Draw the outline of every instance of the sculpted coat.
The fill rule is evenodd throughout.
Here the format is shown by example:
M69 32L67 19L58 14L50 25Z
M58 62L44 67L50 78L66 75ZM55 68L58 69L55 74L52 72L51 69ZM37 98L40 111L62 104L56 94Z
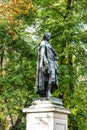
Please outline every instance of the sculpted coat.
M49 43L50 35L48 32L47 34L45 34L41 43L39 47L38 55L37 70L36 82L35 89L36 93L38 93L40 97L47 97L51 96L51 92L52 94L58 87L58 67L56 62L57 56L57 55L52 47Z

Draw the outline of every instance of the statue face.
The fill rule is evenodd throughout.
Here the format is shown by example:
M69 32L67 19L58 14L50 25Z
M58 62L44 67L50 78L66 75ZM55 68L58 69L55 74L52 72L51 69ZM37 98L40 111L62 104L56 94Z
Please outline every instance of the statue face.
M46 40L49 41L50 39L50 33L49 32L44 35Z

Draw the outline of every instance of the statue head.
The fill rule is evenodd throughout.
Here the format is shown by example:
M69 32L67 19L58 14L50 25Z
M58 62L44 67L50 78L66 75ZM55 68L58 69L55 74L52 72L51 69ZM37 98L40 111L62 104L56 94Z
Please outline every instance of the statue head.
M52 35L48 32L44 34L43 39L44 40L45 40L49 41L50 39L50 35Z

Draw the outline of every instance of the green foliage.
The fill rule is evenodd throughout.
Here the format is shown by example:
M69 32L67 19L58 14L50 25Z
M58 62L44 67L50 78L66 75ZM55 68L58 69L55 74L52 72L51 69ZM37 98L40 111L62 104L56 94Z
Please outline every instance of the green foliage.
M7 36L4 32L3 39L7 40L4 43L0 44L2 48L1 57L2 59L3 57L3 64L0 69L1 69L2 74L1 72L0 86L1 84L0 89L1 97L0 101L4 103L0 108L1 110L1 120L3 112L5 116L5 119L8 114L11 115L12 123L14 125L21 115L20 110L21 112L24 107L25 106L29 105L32 99L33 95L33 89L35 80L35 76L36 60L36 56L33 49L32 49L30 45L29 45L24 41L20 38L15 41L12 40L11 37ZM21 116L21 120L22 122L22 118ZM19 129L18 127L17 129Z
M0 96L0 129L3 130L16 130L14 129L20 130L21 128L21 130L25 129L25 116L22 111L23 108L25 107L29 107L33 97L35 97L34 92L34 88L36 69L36 62L37 58L35 52L35 51L29 41L26 42L23 36L25 35L25 29L30 23L26 22L28 21L25 22L26 18L23 13L23 16L20 16L20 18L16 19L18 17L15 17L15 20L22 20L22 23L15 26L14 25L15 22L9 24L5 19L4 24L1 18L0 23ZM4 16L1 17L4 19ZM27 16L29 15L27 14L26 14ZM26 23L25 24L25 25L22 24ZM23 21L22 19L23 17Z
M86 118L87 114L87 110L86 106L87 104L86 100L87 92L87 82L86 84L87 78L87 68L86 64L87 60L86 55L87 57L87 48L86 50L87 44L86 46L87 40L86 36L87 32L87 17L85 17L87 13L86 12L86 4L87 4L86 0L79 1L73 0L60 0L52 1L54 0L47 1L49 0L43 1L38 1L36 6L38 7L37 11L38 13L38 17L37 17L40 24L38 31L38 35L46 31L50 31L52 35L51 42L53 46L57 52L59 57L58 61L59 75L58 79L59 83L59 87L57 91L53 94L56 97L62 98L64 103L65 107L69 108L72 112L72 113L69 117L69 129L72 130L86 130L87 126L87 122Z

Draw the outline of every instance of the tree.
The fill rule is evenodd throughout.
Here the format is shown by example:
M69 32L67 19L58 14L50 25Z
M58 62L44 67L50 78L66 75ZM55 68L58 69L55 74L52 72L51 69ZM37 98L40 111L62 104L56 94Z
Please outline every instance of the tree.
M59 56L58 65L59 63L59 88L54 94L54 96L58 97L63 99L64 104L67 108L71 109L72 113L70 116L69 127L70 130L79 130L86 129L86 125L87 125L86 121L84 122L86 118L86 106L87 104L85 98L86 100L86 92L84 96L83 91L87 91L86 85L87 76L86 78L87 73L86 68L87 70L86 64L87 60L86 59L87 52L86 47L87 37L86 39L87 32L84 28L84 26L87 27L86 10L86 0L79 1L75 0L56 0L58 1L49 0L43 1L37 1L39 2L34 1L36 5L38 14L37 21L37 25L39 22L38 33L39 34L43 34L40 32L49 31L50 31L52 35L52 39L51 42L54 47L56 50ZM79 102L83 102L80 105ZM85 104L85 108L84 106L83 104ZM80 95L77 94L79 93Z
M22 112L22 108L25 106L29 105L33 96L33 89L35 77L35 68L36 64L35 60L36 58L36 54L35 54L31 44L30 45L30 41L28 42L27 43L23 37L25 28L31 24L31 20L33 23L33 16L34 8L31 1L30 0L25 2L26 1L19 0L21 1L13 1L15 0L8 2L4 2L0 4L0 18L1 16L0 23L0 95L1 93L0 102L0 123L1 129L7 129L11 130L16 129L24 129L24 120ZM5 122L4 124L2 123ZM26 20L27 18L27 22Z

